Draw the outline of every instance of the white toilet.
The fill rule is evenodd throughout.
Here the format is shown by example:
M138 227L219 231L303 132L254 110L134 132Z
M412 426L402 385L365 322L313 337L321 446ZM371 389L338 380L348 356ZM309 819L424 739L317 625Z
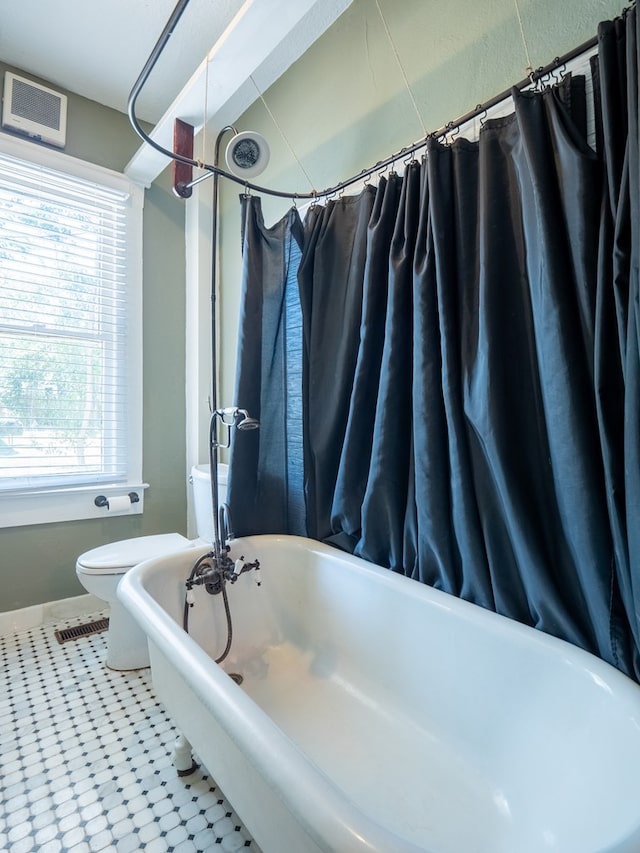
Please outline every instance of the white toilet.
M153 535L123 540L101 546L86 552L78 557L76 565L77 578L86 590L110 605L106 663L109 668L116 670L132 670L149 666L147 637L116 597L116 587L126 571L141 562L185 549L213 542L213 526L210 473L208 464L192 467L190 480L193 490L193 498L198 538L192 541L177 533ZM226 499L227 477L227 465L218 464L218 483L219 499L222 504Z

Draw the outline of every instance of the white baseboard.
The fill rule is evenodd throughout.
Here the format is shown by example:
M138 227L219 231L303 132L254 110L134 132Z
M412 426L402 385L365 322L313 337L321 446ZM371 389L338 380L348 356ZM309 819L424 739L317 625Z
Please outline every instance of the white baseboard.
M105 602L90 594L86 594L78 596L0 613L0 636L49 624L55 624L70 618L88 615L109 608Z

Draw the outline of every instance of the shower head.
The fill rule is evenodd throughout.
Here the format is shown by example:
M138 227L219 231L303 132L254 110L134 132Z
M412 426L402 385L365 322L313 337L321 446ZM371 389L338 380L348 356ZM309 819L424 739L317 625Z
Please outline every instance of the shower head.
M270 150L267 142L262 135L252 131L245 131L234 135L226 147L225 156L226 164L230 172L238 177L249 180L261 174L267 167L270 156Z
M258 420L251 417L245 409L236 408L234 412L235 427L239 430L246 431L259 428L260 424Z
M231 445L233 428L243 431L253 430L259 428L260 424L258 420L253 418L248 414L247 410L232 406L215 410L212 414L210 425L210 439L212 448L229 448ZM222 442L218 438L217 422L226 428L226 438Z
M261 422L247 415L245 415L242 420L238 421L236 425L237 429L245 431L246 430L253 430L259 428Z
M220 419L223 424L229 427L235 427L240 430L250 430L258 428L260 424L258 420L251 417L247 410L236 407L226 407L228 408L218 409L215 413Z

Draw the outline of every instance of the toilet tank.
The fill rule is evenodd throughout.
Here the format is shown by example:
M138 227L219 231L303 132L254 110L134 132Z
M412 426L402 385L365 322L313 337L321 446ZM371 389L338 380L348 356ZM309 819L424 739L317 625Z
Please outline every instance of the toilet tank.
M209 543L214 541L214 529L212 507L210 468L208 464L192 466L191 473L191 480L193 491L193 498L197 537ZM223 463L218 463L218 489L219 503L226 503L227 493L227 486L228 466Z

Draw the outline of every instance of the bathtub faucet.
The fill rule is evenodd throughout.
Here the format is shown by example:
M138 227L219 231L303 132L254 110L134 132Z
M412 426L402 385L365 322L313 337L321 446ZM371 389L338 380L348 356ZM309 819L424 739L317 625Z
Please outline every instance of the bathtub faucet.
M231 583L235 583L240 575L249 571L259 571L260 567L260 561L257 559L246 563L243 555L239 559L235 560L232 576L226 578ZM261 583L257 578L256 585L260 587Z
M195 586L205 586L206 591L212 594L219 594L227 582L234 584L238 579L240 575L249 571L260 571L260 560L248 561L242 556L234 560L228 556L228 549L217 559L212 551L198 562L198 568L192 572L186 583L188 592ZM260 581L256 579L256 585L261 586Z

